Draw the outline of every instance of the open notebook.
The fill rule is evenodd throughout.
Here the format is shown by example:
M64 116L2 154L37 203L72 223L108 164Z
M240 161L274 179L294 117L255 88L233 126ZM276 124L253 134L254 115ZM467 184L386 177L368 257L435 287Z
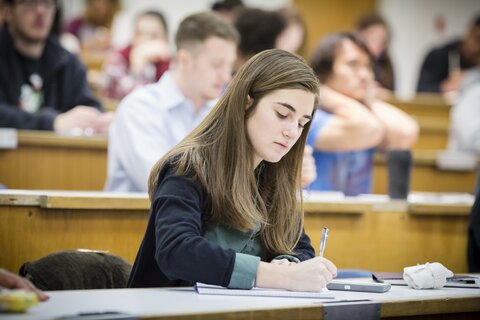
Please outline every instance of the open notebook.
M206 284L197 282L195 285L195 289L198 294L213 295L222 295L245 296L279 297L311 298L324 299L335 299L332 293L327 291L316 292L291 291L279 289L271 289L261 288L255 287L251 289L231 289L224 287L213 285Z
M474 288L480 288L480 277L465 275L455 275L447 280L445 287L451 287ZM372 274L372 279L378 282L388 283L394 285L407 285L406 281L403 278L403 273L399 272L376 272Z

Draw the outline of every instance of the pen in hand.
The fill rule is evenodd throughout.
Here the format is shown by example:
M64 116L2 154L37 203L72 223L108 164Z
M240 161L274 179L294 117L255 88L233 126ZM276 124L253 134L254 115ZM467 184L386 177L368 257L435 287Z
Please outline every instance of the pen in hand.
M328 236L328 228L324 227L323 226L322 233L320 242L319 255L321 257L323 257L325 249Z

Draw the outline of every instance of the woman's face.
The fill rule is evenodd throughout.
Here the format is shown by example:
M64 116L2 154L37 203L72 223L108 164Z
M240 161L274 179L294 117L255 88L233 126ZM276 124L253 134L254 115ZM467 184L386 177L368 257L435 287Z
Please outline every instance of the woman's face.
M389 36L388 31L384 25L380 24L376 24L369 27L361 31L360 33L370 51L375 58L379 58L385 51L387 47L389 40Z
M165 29L163 25L159 19L153 16L149 15L141 16L136 23L135 30L134 39L133 41L135 45L146 42L150 41L154 41L158 40L167 42L167 34Z
M315 95L307 91L299 89L283 89L273 91L261 99L246 122L248 138L252 145L254 150L254 163L255 167L263 160L274 163L280 161L288 152L297 141L301 135L304 127L311 119L314 108Z
M345 39L342 43L336 54L334 62L331 76L327 79L326 84L327 85L336 91L355 99L359 101L366 101L368 97L369 91L374 77L369 55L358 46L350 40Z

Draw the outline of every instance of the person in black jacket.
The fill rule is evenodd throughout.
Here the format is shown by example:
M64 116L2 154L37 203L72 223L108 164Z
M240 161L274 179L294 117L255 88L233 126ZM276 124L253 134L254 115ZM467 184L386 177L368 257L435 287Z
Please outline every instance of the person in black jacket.
M301 209L301 167L306 138L318 99L318 81L313 71L300 57L279 49L270 49L257 54L241 67L227 88L225 93L205 119L184 139L158 161L150 173L149 192L152 205L146 232L129 279L129 287L187 286L200 282L234 288L249 289L253 286L303 291L321 291L337 272L335 265L326 258L316 256L303 227L303 213Z
M480 273L480 188L477 192L476 199L471 211L468 229L468 242L467 246L468 268L469 273Z
M458 39L443 46L433 49L428 53L423 62L419 76L417 88L417 92L429 92L440 93L457 92L463 77L463 71L479 64L480 56L480 14L474 20L463 39Z
M54 130L58 132L71 132L75 130L82 132L105 132L112 118L111 114L102 114L102 109L100 104L94 97L88 86L85 68L78 59L60 46L55 37L49 35L56 9L56 0L19 1L5 0L5 24L0 31L0 127L37 130Z

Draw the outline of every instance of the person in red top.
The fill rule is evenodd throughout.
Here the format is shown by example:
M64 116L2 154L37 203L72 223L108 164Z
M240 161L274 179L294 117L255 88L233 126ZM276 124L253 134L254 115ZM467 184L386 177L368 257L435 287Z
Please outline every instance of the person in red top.
M154 11L148 11L140 14L136 19L134 37L131 44L124 48L114 53L108 58L103 67L104 85L104 96L115 99L121 99L137 87L143 85L156 82L169 67L171 55L168 39L167 26L165 18L160 12Z

